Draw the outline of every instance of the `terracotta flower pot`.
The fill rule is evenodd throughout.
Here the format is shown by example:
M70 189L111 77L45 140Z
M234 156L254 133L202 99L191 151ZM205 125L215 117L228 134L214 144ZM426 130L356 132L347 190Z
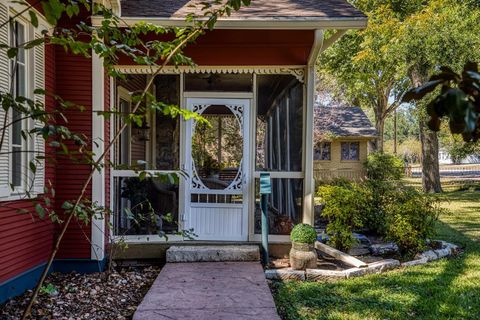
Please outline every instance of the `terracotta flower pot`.
M293 242L292 245L289 256L290 258L290 264L292 269L299 270L311 269L316 268L317 264L317 254L312 244L298 243Z

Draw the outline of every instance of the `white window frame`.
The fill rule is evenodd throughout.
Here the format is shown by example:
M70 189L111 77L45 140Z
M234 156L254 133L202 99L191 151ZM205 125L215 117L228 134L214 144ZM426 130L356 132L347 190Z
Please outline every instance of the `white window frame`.
M22 196L26 191L29 182L32 182L33 174L28 168L28 162L31 160L32 156L28 151L33 149L32 139L28 138L26 140L21 136L21 144L17 145L14 145L13 140L13 126L10 126L9 143L9 152L12 152L14 147L20 147L21 153L20 157L21 161L20 176L21 174L21 181L19 186L14 186L10 193L11 196ZM25 70L25 90L24 88L25 97L32 98L31 89L31 82L33 78L33 67L32 69L33 54L33 50L24 50L24 61L23 65ZM13 33L12 26L17 23L23 26L24 30L24 41L26 42L32 40L33 30L22 17L16 17L9 25L9 42L12 43L11 37ZM9 173L9 183L13 184L13 154L9 153L9 160L10 168ZM21 130L30 130L32 127L32 123L27 119L21 120ZM13 75L14 70L12 69L13 63L9 62L9 71L10 75ZM16 81L13 82L14 88L13 87L14 96L16 96ZM9 115L9 119L13 120L13 110L10 110Z
M343 162L360 162L361 157L360 156L360 148L361 144L359 140L354 140L350 141L340 141L340 161ZM349 155L351 151L351 146L352 144L356 144L358 145L357 152L357 159L343 159L343 153L342 146L344 143L348 144L349 151Z
M12 183L12 156L11 152L12 148L12 135L13 134L9 134L7 151L9 152L8 157L9 170L8 171L8 192L0 197L0 202L20 200L26 198L26 187L32 185L29 189L30 194L36 196L34 185L35 174L28 168L28 163L35 158L35 139L28 137L26 141L22 138L22 176L22 185L17 187L11 188L10 183ZM10 18L15 17L14 21L24 25L24 33L25 41L30 41L34 39L36 29L29 23L30 19L27 13L18 14L24 9L22 5L15 3L11 3L7 5L8 14ZM25 97L34 99L35 65L35 54L33 49L25 50ZM39 22L38 30L42 30L49 29L50 26L43 17L41 13L35 9L33 9L37 15ZM31 119L25 119L21 130L30 130L34 128L34 121ZM7 43L11 44L12 23L8 23L6 27L7 29ZM9 58L8 65L9 76L13 73L12 64ZM12 120L12 109L8 113L8 118ZM11 125L7 130L12 131Z
M332 142L328 141L324 141L326 142L319 142L317 146L314 146L314 155L315 155L317 150L318 150L320 155L320 159L314 159L314 161L331 161L332 159ZM323 152L325 149L326 146L328 149L328 159L322 159Z
M179 182L179 206L178 208L179 216L177 221L179 230L184 229L185 201L184 203L185 181L181 178L185 168L181 165L184 161L185 152L185 148L180 148L180 167L176 170L143 170L153 176L160 174L176 174L180 177ZM116 228L113 214L110 219L110 223L114 226L112 234L113 242L123 241L132 242L158 242L162 243L167 242L165 238L155 234L151 235L115 235ZM115 178L138 177L139 173L134 170L120 170L112 169L110 173L111 177L110 184L110 206L112 210L116 210L116 197ZM130 108L132 108L132 93L112 80L112 103L114 100L116 105L112 106L118 108L120 99L126 100L129 99L130 103ZM179 98L179 105L184 106L184 73L169 72L162 75L179 75L180 79ZM152 138L146 149L146 159L149 160L154 156L150 152L155 153L155 144ZM186 239L179 235L168 235L168 241L183 241ZM184 134L183 130L185 125L184 121L180 121L180 143L183 144ZM111 138L115 134L115 130L114 126L110 126L110 132ZM111 154L116 155L117 151L114 143ZM131 129L131 124L127 127L130 137L132 136ZM132 160L131 147L130 148L130 165ZM111 119L116 120L116 118L113 114ZM153 85L151 93L155 90ZM154 134L153 129L150 134ZM153 124L151 127L154 128Z
M120 110L121 106L121 99L129 104L129 111L127 112L130 112L132 107L132 97L130 92L125 88L121 86L117 86L117 99L115 107L118 109L117 112L122 112L122 110ZM125 129L128 139L129 140L130 140L132 136L131 129L131 125L130 125ZM131 165L131 146L129 143L127 158L128 156L128 164L126 165ZM115 117L114 117L116 126L117 125L121 125L122 123L119 118ZM118 161L119 160L123 157L122 156L119 152L118 157L119 157ZM114 159L115 161L118 159ZM121 139L118 140L121 141ZM123 150L120 151L123 152Z
M302 158L301 162L302 166L302 171L288 171L284 170L280 171L268 171L257 168L256 156L253 156L251 161L254 163L253 176L251 188L251 195L249 231L249 241L261 241L261 233L255 233L255 209L256 201L255 186L256 180L260 178L261 173L269 173L271 179L303 179L303 198L305 191L305 181L306 177L305 170L306 164L305 160L307 144L307 140L305 138L306 124L305 120L307 111L306 87L306 83L297 78L301 84L303 92L302 97L303 97L302 132ZM256 134L258 110L258 95L257 78L258 74L254 72L254 105L252 115L251 125L253 129L253 134L251 146L252 154L256 155L256 143L257 139ZM269 238L271 242L281 242L279 243L289 242L290 236L288 235L274 234L270 233ZM276 132L267 132L268 137L270 140L270 145L273 145L273 135ZM290 99L287 93L287 98L285 106L287 110L290 108ZM276 112L276 117L269 117L269 121L279 121L278 112ZM304 221L306 217L304 205L302 202L302 212L301 212ZM287 130L290 131L288 119L289 114L287 111ZM291 87L290 87L279 94L285 94ZM275 72L270 74L281 74L283 73ZM269 156L273 156L272 151ZM279 126L277 126L277 130L279 130ZM278 138L276 143L279 143Z

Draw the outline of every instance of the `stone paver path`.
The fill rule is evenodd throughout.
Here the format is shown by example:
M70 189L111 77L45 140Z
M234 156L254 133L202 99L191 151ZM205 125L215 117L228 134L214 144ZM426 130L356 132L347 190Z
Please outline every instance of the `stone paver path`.
M204 262L202 263L167 263L157 278L133 317L134 320L194 319L199 320L204 319L213 320L226 319L279 320L273 298L267 284L262 266L259 262Z

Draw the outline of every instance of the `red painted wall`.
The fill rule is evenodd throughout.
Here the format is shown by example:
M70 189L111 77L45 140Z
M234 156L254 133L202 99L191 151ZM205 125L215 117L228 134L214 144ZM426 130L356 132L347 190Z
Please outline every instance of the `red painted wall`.
M52 250L54 237L54 226L48 219L44 220L39 219L30 200L20 200L22 201L0 202L0 283L1 283L42 263L46 262ZM55 88L55 51L50 47L45 48L45 86L48 91L53 92ZM56 175L55 164L49 161L46 165L45 177L46 183L50 183L55 186ZM46 97L46 106L47 110L52 110L54 105L54 100L50 97ZM32 214L23 214L17 213L19 209L29 210ZM47 145L46 150L49 155L53 154L51 148Z
M69 121L68 126L71 131L84 134L91 141L92 133L92 65L91 60L83 57L67 53L61 47L56 47L56 94L60 96L65 100L84 106L84 112L73 109L64 113ZM57 211L62 212L61 206L66 201L74 201L80 193L81 189L91 170L91 166L83 164L76 163L64 157L59 156L57 160ZM57 258L90 258L91 254L90 244L88 240L91 235L91 229L90 225L86 226L79 221L73 220L61 244ZM86 196L91 198L91 183L87 189ZM58 231L61 226L57 226Z
M214 30L200 37L194 44L190 44L185 50L185 54L190 57L199 65L219 66L226 65L246 66L275 65L306 65L314 40L314 31L310 30ZM127 58L122 58L119 64L132 64L131 60ZM148 39L155 39L149 35Z

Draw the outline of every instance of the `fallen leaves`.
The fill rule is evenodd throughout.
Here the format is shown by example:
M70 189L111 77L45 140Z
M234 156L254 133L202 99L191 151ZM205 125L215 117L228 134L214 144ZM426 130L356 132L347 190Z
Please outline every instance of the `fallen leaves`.
M48 320L53 319L66 320L89 319L130 319L143 298L160 271L159 267L148 267L146 268L139 268L121 269L110 274L108 280L105 273L82 274L76 273L63 274L59 273L52 273L47 279L45 285L46 290L42 290L32 310L32 319ZM19 319L31 295L31 290L25 294L9 301L0 307L0 320Z

